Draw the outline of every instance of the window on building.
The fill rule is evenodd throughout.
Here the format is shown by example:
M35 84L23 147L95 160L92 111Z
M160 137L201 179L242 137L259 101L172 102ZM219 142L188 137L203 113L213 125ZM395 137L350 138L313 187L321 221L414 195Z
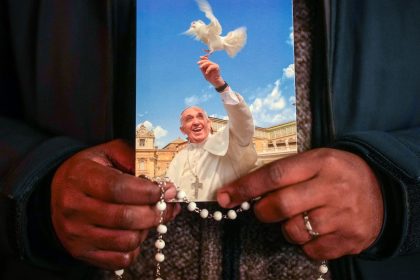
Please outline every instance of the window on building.
M145 160L143 159L139 159L139 169L143 171L144 169L145 171Z
M139 139L139 145L140 147L144 147L145 145L145 139Z

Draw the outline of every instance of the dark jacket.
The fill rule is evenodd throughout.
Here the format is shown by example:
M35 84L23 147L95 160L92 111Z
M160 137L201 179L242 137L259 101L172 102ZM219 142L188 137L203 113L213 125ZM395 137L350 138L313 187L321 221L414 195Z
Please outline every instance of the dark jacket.
M53 172L60 163L80 149L117 138L134 139L134 86L135 12L134 1L124 0L89 1L81 0L72 1L30 0L10 1L0 1L0 207L0 279L92 279L91 272L85 265L74 260L66 254L54 235L49 212L49 186Z
M385 222L380 236L376 243L359 258L343 258L335 263L335 274L346 275L345 279L393 279L397 277L404 279L417 279L420 274L420 186L420 83L418 76L420 72L420 54L417 49L420 44L419 19L420 2L416 1L401 2L389 0L382 1L368 0L352 1L332 0L327 8L326 27L326 38L318 45L325 45L326 55L314 54L319 58L318 68L312 70L316 78L320 72L327 79L317 78L312 93L314 135L314 146L332 145L338 148L349 150L362 156L374 170L381 183L385 209ZM373 262L368 260L380 260L390 258L379 262Z
M83 0L63 1L41 0L0 1L0 261L0 279L92 279L95 269L90 268L67 255L55 237L49 216L49 184L54 170L60 163L80 149L116 138L134 139L134 1L124 0L91 1ZM381 183L385 205L385 224L376 244L359 256L341 258L331 264L334 279L393 279L398 276L404 279L417 279L420 274L417 267L420 262L420 118L420 57L418 50L420 43L420 3L414 0L403 2L386 0L326 1L311 1L315 15L315 27L311 101L313 117L313 147L330 146L351 151L362 156L375 171ZM223 264L233 266L238 262L230 261ZM237 271L231 266L222 269Z

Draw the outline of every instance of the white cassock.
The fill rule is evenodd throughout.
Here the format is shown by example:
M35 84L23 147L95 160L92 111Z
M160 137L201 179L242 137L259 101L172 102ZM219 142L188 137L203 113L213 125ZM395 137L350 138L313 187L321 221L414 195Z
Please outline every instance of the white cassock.
M206 140L200 143L190 143L174 157L167 171L167 175L174 184L186 192L189 199L193 201L209 201L216 200L216 190L225 184L235 180L248 172L256 166L257 156L252 140L254 132L254 125L252 115L248 107L240 95L231 91L229 86L221 95L226 110L229 118L227 126L222 130L210 135Z

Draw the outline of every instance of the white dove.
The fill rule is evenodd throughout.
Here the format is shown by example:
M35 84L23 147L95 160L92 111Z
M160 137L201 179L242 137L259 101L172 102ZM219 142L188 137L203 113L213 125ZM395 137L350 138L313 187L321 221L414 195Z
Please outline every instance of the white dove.
M246 43L247 35L245 27L241 27L234 30L230 32L225 36L220 36L222 32L222 28L217 18L213 15L212 8L206 0L196 0L197 3L200 9L211 22L207 25L201 20L193 21L189 29L184 33L188 35L194 36L196 40L200 40L201 41L208 46L209 50L205 50L210 54L216 51L221 50L225 50L230 57L234 57L243 47Z

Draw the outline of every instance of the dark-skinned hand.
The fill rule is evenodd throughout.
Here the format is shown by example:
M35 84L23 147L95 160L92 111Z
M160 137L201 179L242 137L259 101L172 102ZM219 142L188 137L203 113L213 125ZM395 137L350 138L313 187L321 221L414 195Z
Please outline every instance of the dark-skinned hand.
M219 204L223 207L234 207L245 201L261 196L260 200L254 205L254 211L258 219L266 223L282 222L282 229L287 240L300 245L308 256L316 260L332 259L351 254L357 254L369 247L377 238L383 224L383 206L382 195L379 184L372 170L363 159L353 153L332 149L323 148L313 150L275 161L219 189L217 197ZM319 233L318 237L312 238L305 226L303 214L306 210L313 230Z
M129 266L139 253L141 244L147 236L149 229L158 225L160 215L155 206L160 197L160 189L156 184L146 179L133 177L135 150L121 140L116 140L81 151L67 160L59 167L54 176L51 188L51 206L53 226L59 239L66 250L75 258L96 266L113 270L124 268ZM168 204L165 214L165 220L172 219L180 210L179 204ZM174 185L166 185L165 199L169 200L175 197L176 193Z

